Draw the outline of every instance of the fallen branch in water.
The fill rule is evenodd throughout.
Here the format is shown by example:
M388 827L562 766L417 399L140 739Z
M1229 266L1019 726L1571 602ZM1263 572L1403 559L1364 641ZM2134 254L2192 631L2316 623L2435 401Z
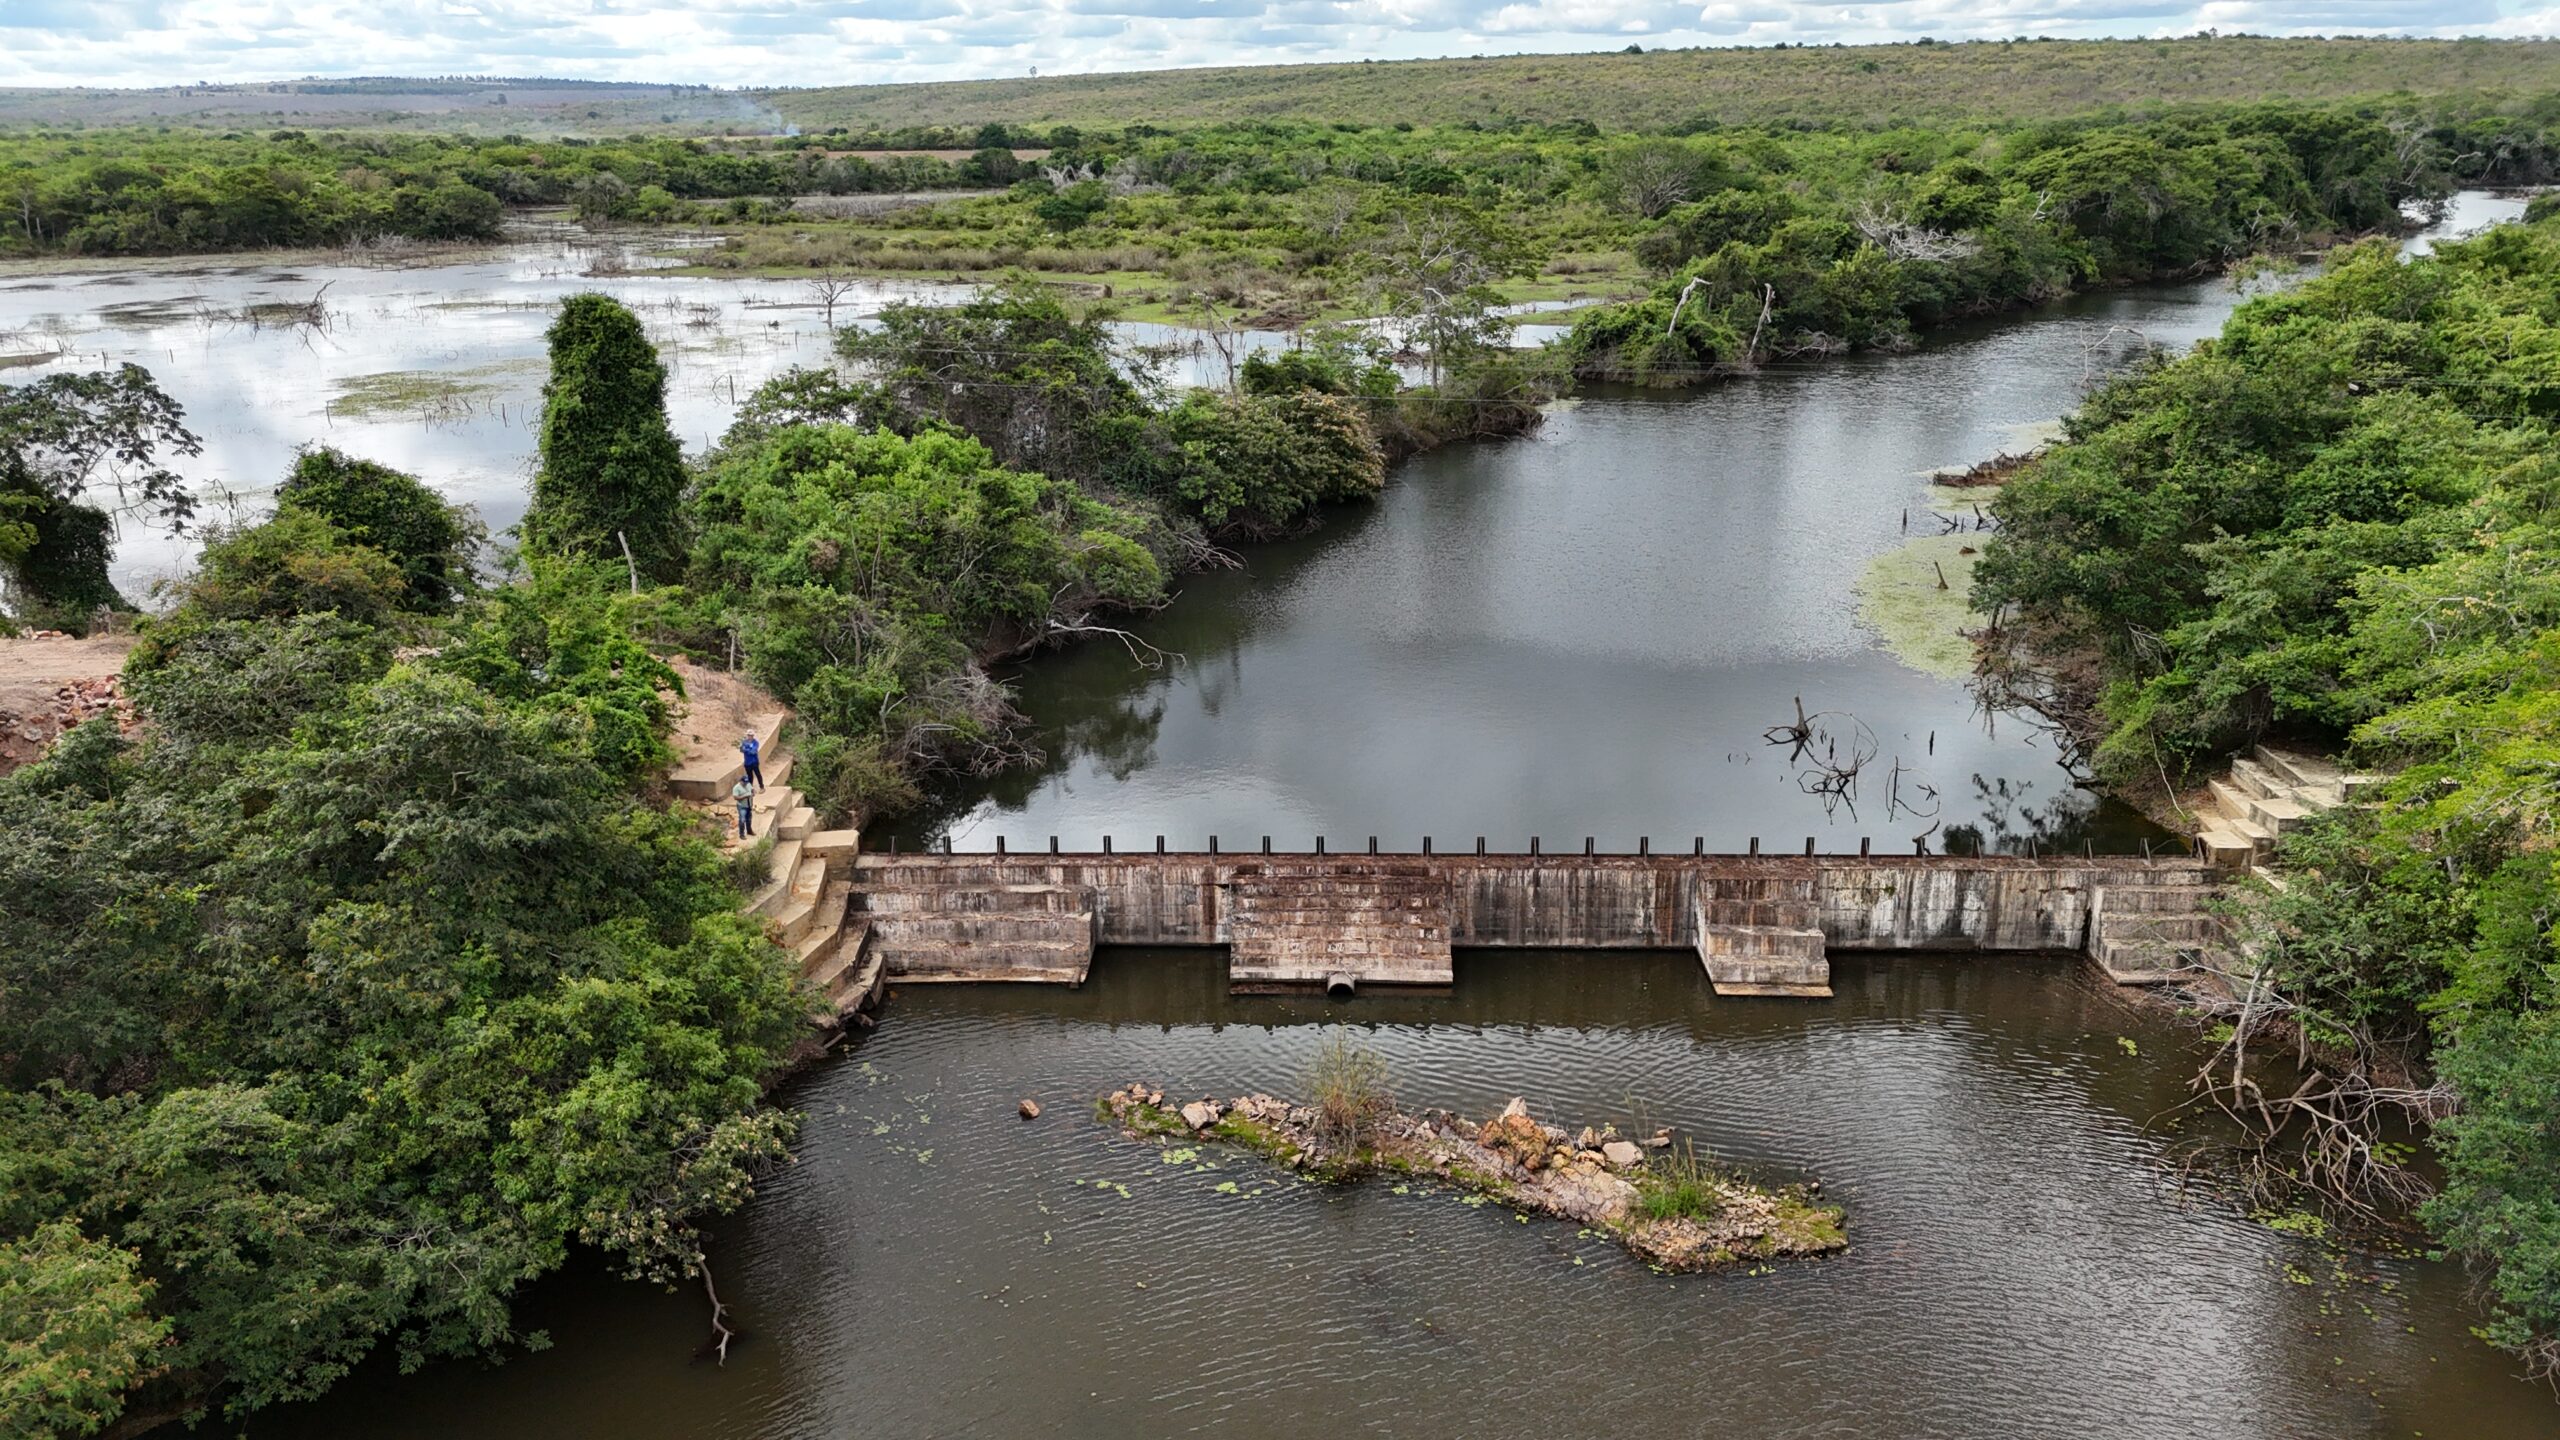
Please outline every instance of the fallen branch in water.
M1118 639L1141 668L1151 670L1163 669L1169 661L1178 662L1183 658L1179 654L1164 651L1129 631L1115 627L1083 623L1070 623L1051 621L1044 632L1043 639L1052 639L1070 636L1103 635Z
M718 1365L724 1367L729 1347L738 1334L725 1323L726 1307L717 1294L707 1256L700 1262L700 1272L704 1289L712 1307L710 1321L714 1338L705 1344L701 1353L714 1353Z

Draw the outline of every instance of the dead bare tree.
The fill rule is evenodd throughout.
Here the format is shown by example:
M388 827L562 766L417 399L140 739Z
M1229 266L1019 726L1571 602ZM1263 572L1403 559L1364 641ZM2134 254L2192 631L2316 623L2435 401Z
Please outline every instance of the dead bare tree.
M1934 819L1940 814L1941 800L1936 788L1916 778L1918 772L1907 769L1896 755L1888 774L1886 819L1891 820L1903 815L1925 819ZM1912 776L1912 798L1904 798L1903 781L1906 776Z
M1612 177L1621 204L1644 219L1656 219L1692 196L1699 167L1697 157L1675 140L1651 140L1640 143L1617 158Z
M1230 318L1221 314L1211 297L1203 296L1197 298L1201 318L1201 332L1206 343L1215 350L1222 363L1225 377L1224 388L1230 392L1237 390L1238 359L1236 351L1240 338L1240 330Z
M2112 339L2120 335L2129 335L2146 352L2160 348L2139 327L2117 324L2112 324L2084 346L2084 364L2081 382L2084 389L2093 382L2098 351Z
M710 1321L713 1335L703 1348L703 1353L712 1354L719 1366L724 1367L730 1345L737 1337L737 1332L725 1323L726 1307L717 1294L708 1260L704 1258L698 1265L705 1292L712 1306Z
M1666 338L1673 334L1682 313L1692 294L1705 283L1704 277L1692 277L1684 285L1675 303L1675 308L1666 324L1665 333Z
M1980 241L1975 237L1934 229L1918 223L1902 205L1871 196L1861 200L1851 211L1851 222L1864 238L1897 259L1948 262L1971 257L1980 251Z
M2189 1152L2187 1166L2233 1177L2252 1197L2284 1203L2306 1195L2368 1223L2389 1226L2432 1192L2423 1176L2409 1165L2410 1149L2403 1138L2412 1126L2436 1123L2456 1113L2459 1100L2448 1081L2401 1076L2400 1048L2357 1022L2346 1021L2280 989L2273 978L2286 937L2246 903L2235 917L2247 968L2209 969L2209 951L2197 956L2201 982L2189 985L2188 1003L2206 1015L2228 1020L2231 1035L2190 1080L2191 1106L2213 1109L2237 1127L2238 1139L2198 1143ZM2262 1052L2289 1042L2290 1054L2277 1059ZM2346 1039L2314 1046L2314 1033ZM2267 1088L2271 1073L2283 1076L2277 1089Z
M1756 364L1761 337L1773 313L1775 296L1774 285L1764 284L1764 303L1744 355L1744 364L1748 366Z
M836 327L834 317L836 307L859 288L861 282L854 277L841 271L830 270L811 277L804 283L814 302L822 309L823 323L831 333Z
M1341 245L1349 239L1365 204L1365 194L1357 184L1343 180L1327 180L1304 188L1291 200L1291 207L1300 223L1328 247Z
M1039 168L1043 179L1055 191L1063 191L1078 183L1099 178L1099 173L1092 163L1080 165L1044 165Z
M1787 763L1796 767L1798 788L1821 801L1827 818L1845 806L1854 820L1858 776L1880 749L1872 731L1854 716L1829 712L1806 713L1800 696L1794 699L1795 717L1793 724L1781 723L1764 731L1765 744L1788 749Z

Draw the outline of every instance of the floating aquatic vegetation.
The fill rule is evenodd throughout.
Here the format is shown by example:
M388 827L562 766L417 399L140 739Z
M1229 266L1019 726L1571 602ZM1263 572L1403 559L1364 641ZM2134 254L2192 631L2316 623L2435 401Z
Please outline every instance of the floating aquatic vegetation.
M433 422L458 421L492 411L539 367L531 360L513 360L464 370L448 371L396 371L345 377L335 382L335 392L325 409L331 417L375 420L406 419Z

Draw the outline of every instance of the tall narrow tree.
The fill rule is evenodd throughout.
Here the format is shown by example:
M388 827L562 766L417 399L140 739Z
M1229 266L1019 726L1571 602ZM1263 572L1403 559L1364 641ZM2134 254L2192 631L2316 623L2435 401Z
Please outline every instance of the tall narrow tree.
M593 559L619 557L626 549L640 572L657 581L675 578L683 559L677 509L684 481L681 452L664 411L665 369L631 310L607 296L590 293L570 297L548 333L551 366L539 436L540 466L522 532L528 549Z

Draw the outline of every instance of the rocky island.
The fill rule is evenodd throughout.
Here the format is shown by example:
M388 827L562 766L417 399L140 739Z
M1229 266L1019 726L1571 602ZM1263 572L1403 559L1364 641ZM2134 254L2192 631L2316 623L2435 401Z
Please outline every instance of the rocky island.
M1480 1125L1441 1109L1413 1113L1328 1102L1301 1104L1263 1094L1170 1102L1160 1088L1138 1081L1102 1097L1097 1111L1133 1138L1181 1136L1225 1142L1326 1181L1345 1181L1378 1169L1437 1179L1519 1210L1572 1220L1610 1236L1646 1262L1668 1271L1698 1271L1749 1261L1832 1253L1847 1249L1843 1211L1818 1202L1818 1185L1766 1187L1714 1169L1664 1131L1639 1141L1620 1136L1612 1126L1574 1131L1537 1121L1520 1098Z

